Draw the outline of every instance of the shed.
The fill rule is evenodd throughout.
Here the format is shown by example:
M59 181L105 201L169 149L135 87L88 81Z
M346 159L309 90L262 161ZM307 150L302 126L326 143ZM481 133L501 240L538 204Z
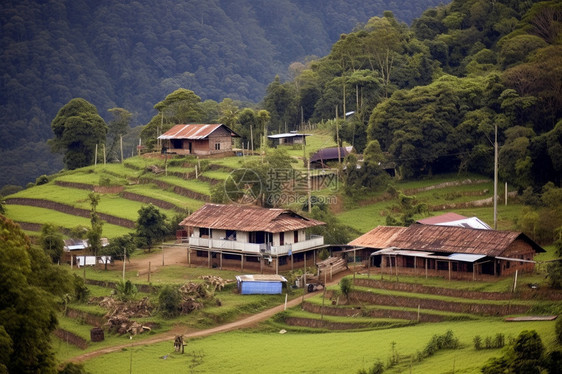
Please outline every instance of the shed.
M268 138L272 140L275 146L280 145L306 144L306 136L310 136L310 134L300 134L295 131L288 133L282 133L273 135L269 135Z
M240 294L281 294L283 282L287 282L287 279L280 275L275 274L267 275L255 274L257 275L240 275L236 276L238 288Z
M223 124L177 124L157 138L163 141L163 152L186 155L208 155L228 152L232 151L232 139L239 136L227 126Z

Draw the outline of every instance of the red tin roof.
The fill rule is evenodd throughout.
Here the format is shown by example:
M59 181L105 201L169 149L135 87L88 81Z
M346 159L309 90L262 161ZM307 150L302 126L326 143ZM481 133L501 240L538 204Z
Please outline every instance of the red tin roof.
M268 209L255 206L231 204L230 205L214 204L205 204L204 206L183 220L180 225L185 226L229 230L248 231L246 232L261 231L274 233L290 231L312 227L325 224L323 222L307 218L299 215L289 210L281 209Z
M194 140L207 138L213 132L222 127L223 127L235 137L239 137L237 134L225 125L221 124L180 124L174 126L163 134L158 137L160 139L189 139Z

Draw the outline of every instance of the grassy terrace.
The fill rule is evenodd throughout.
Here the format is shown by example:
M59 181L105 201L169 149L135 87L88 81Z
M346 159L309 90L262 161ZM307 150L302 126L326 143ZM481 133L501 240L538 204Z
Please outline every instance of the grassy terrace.
M158 177L148 177L151 179L157 179L165 182L172 185L181 187L189 189L195 192L202 193L200 194L210 195L210 187L208 183L200 181L195 179L191 179L187 180L172 176L160 176Z
M44 208L19 205L9 205L7 208L7 213L9 218L15 221L42 224L50 223L70 229L79 225L90 227L90 220L87 218L79 217ZM119 226L106 223L103 226L103 236L111 238L127 234L132 230ZM33 235L37 235L38 233L34 231Z
M204 204L201 201L178 195L172 192L151 184L143 184L141 185L137 185L127 186L125 190L131 192L141 195L165 201L175 205L182 209L187 209L192 211L196 210Z
M480 300L459 298L447 296L429 294L404 292L399 291L376 289L365 287L354 286L353 289L359 291L388 296L406 297L410 298L425 299L436 300L467 304L480 304L499 305L503 305L509 302L505 300ZM538 302L531 300L516 300L515 304L524 305L533 305Z
M432 287L449 288L453 289L486 292L510 292L513 286L513 277L501 277L494 281L484 282L486 281L450 281L442 277L430 277L426 278L423 276L408 276L399 274L398 278L399 282L421 284L425 286ZM518 275L518 284L523 285L530 283L537 283L541 284L544 279L544 274L536 274L522 273ZM370 276L363 274L357 275L357 278L365 278L381 280L380 271L372 269ZM396 275L383 274L383 280L394 282L396 281Z
M497 319L489 318L484 320L420 324L399 328L360 332L344 332L317 334L307 334L291 333L280 335L277 329L265 331L239 331L214 335L206 338L189 340L184 355L173 353L171 342L165 342L148 346L139 346L86 361L85 368L92 373L123 372L128 371L131 354L133 358L133 371L142 369L146 372L180 372L193 365L195 353L203 357L195 370L199 372L213 373L217 372L244 373L256 372L256 365L259 365L259 372L274 373L300 372L305 373L354 373L361 369L369 368L378 359L385 363L392 354L391 342L395 342L395 348L401 356L408 357L423 349L433 335L452 330L461 343L461 349L441 352L413 366L413 373L430 373L451 371L455 367L455 373L476 373L488 358L502 355L501 350L474 350L472 342L475 335L492 336L502 332L506 337L517 336L522 330L536 330L540 335L544 344L551 349L555 347L554 322L535 322L507 323ZM252 357L258 352L264 352L264 347L272 347L258 364ZM388 372L409 372L409 359L403 365ZM168 354L166 361L160 358Z

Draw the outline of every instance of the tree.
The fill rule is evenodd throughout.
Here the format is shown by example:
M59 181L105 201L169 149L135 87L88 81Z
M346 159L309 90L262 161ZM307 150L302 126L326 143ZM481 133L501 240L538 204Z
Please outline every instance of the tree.
M151 147L155 143L157 136L166 131L176 124L198 123L204 118L204 113L201 104L201 98L192 91L183 88L179 88L170 94L163 100L153 106L158 112L143 129L141 133L141 137L144 143Z
M503 356L499 358L491 358L482 368L482 373L487 374L515 373L528 374L539 374L546 363L544 360L544 347L540 337L536 331L532 330L531 331L525 330L520 333L515 342Z
M109 144L109 148L107 152L108 159L116 159L120 160L120 154L118 151L117 147L120 141L121 137L125 135L130 127L132 116L130 112L125 109L121 108L112 108L108 110L114 117L109 121L108 125L108 129L107 138L106 144Z
M63 253L64 244L63 237L58 228L53 224L44 224L41 229L40 240L40 244L46 254L50 257L52 262L55 263L59 262L60 258Z
M31 253L32 249L30 240L16 224L7 218L0 216L0 288L2 292L0 299L0 368L5 367L8 372L55 372L55 361L50 341L50 335L57 323L56 315L57 314L55 296L45 289L51 288L53 282L60 282L60 276L51 280L43 278L42 269L51 269L50 261L41 250ZM64 283L58 285L59 290L65 292ZM40 285L43 280L49 284ZM41 274L33 274L37 269Z
M168 228L166 222L166 215L160 212L156 207L150 204L142 207L138 212L139 216L136 223L136 236L139 246L147 246L150 251L152 246L163 239L168 231Z
M99 115L95 106L81 98L76 98L71 100L61 108L51 123L51 127L55 137L49 141L52 151L63 154L63 160L67 169L75 169L93 164L96 145L104 144L106 135L108 128L104 121Z
M97 206L100 200L100 196L94 192L90 192L88 196L90 201L90 205L91 227L87 234L88 242L90 251L94 256L98 255L101 249L101 239L103 227L103 222L99 216L97 212Z

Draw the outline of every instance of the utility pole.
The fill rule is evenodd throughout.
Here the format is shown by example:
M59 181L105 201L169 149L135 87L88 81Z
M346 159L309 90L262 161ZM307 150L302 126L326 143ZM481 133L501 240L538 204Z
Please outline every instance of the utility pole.
M497 230L497 195L498 173L498 153L497 130L497 124L495 124L495 129L494 152L494 186L493 201L493 205L494 213L493 211L494 223L494 230Z
M338 163L341 167L341 156L340 141L339 137L338 112L338 106L336 106L336 118L335 122L336 128L336 137L338 156Z

